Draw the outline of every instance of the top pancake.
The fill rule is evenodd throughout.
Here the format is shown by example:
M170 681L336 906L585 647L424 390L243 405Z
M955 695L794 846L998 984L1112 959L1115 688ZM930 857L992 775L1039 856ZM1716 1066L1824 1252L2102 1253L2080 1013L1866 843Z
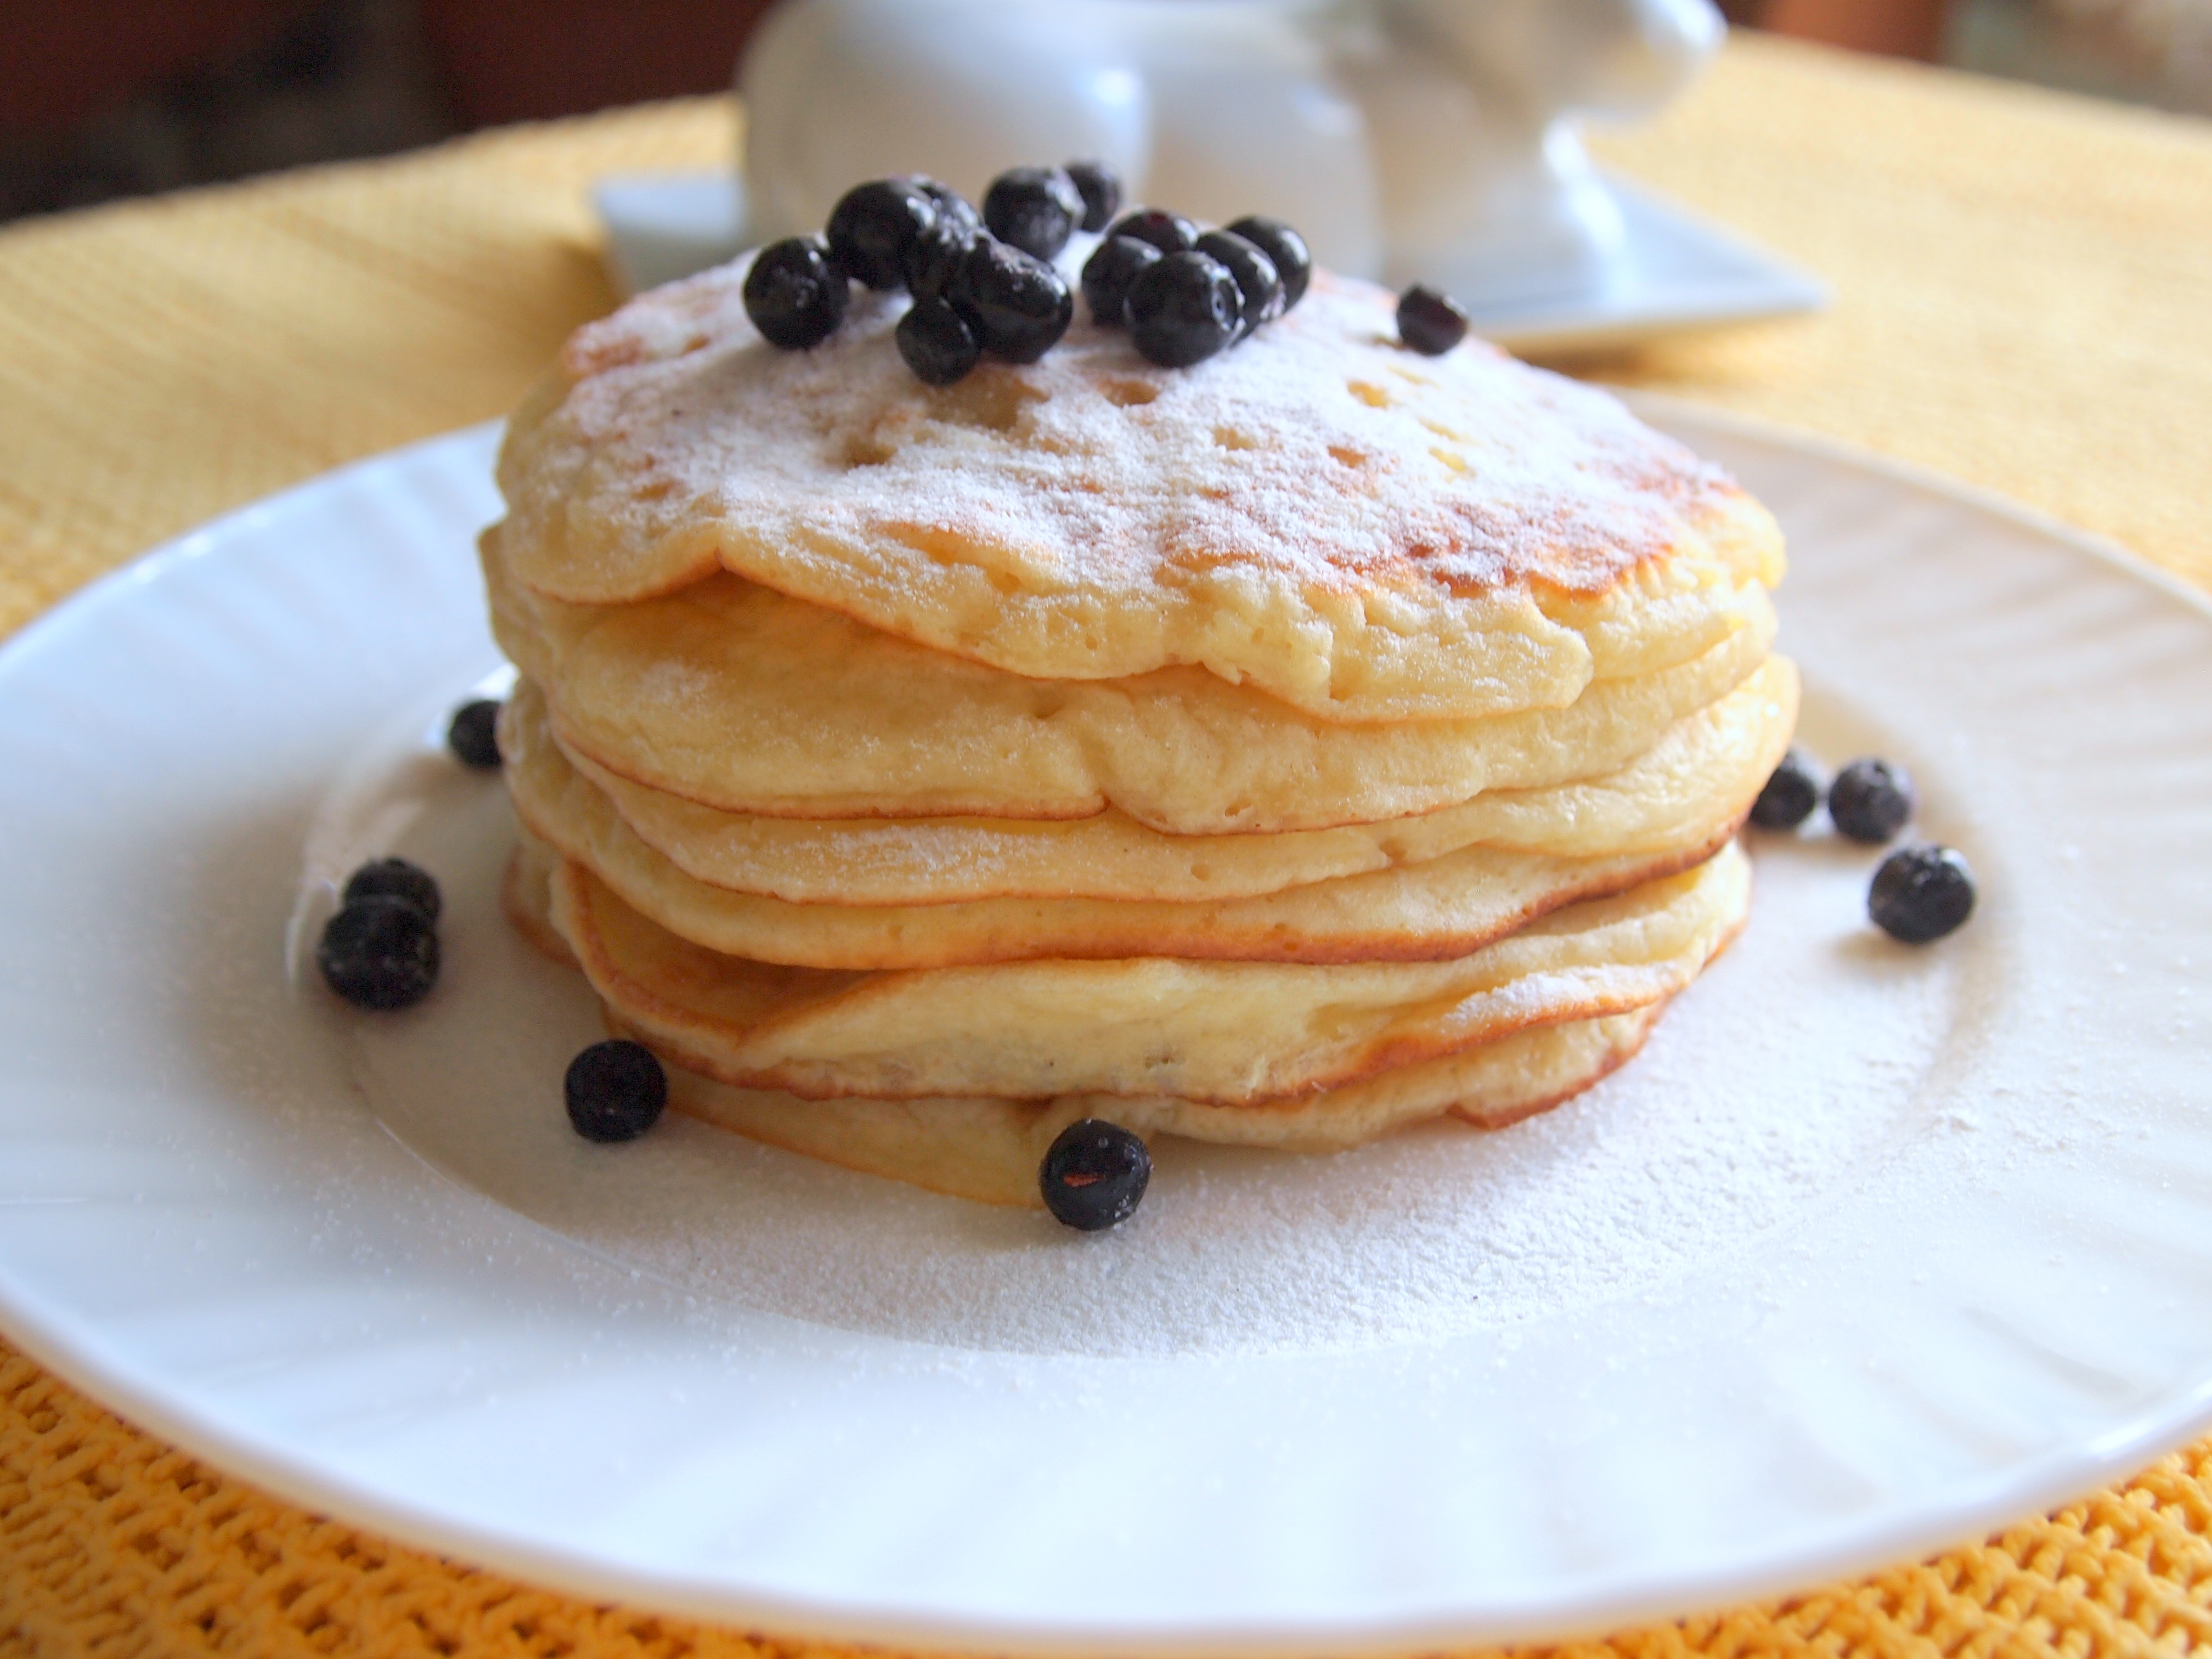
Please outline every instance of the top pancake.
M812 351L779 352L761 341L741 306L742 262L648 294L573 337L556 374L514 417L499 470L510 514L501 541L514 577L542 597L602 605L668 593L721 568L928 647L1030 678L1097 680L1190 664L1328 720L1358 723L1474 716L1570 704L1594 675L1593 641L1710 627L1700 604L1729 605L1743 582L1779 579L1780 538L1769 516L1723 475L1597 392L1523 366L1476 342L1431 360L1397 345L1389 295L1322 275L1299 308L1230 351L1188 370L1149 366L1121 331L1080 322L1036 365L985 364L953 387L927 388L904 367L890 335L906 298L857 292L845 325Z

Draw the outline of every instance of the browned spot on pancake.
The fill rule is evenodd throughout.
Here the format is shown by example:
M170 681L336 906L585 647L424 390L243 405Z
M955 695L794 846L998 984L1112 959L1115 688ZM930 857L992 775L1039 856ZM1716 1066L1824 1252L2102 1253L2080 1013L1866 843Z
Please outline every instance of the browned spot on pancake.
M1133 379L1109 379L1101 382L1099 389L1106 400L1120 407L1138 407L1151 404L1159 398L1161 388L1154 383Z
M1395 400L1387 390L1370 382L1354 380L1347 382L1347 390L1362 403L1378 409L1392 407Z
M1259 441L1250 434L1231 427L1218 426L1213 430L1212 438L1216 447L1235 451L1253 450L1261 447Z
M843 443L841 459L848 469L884 465L895 458L897 450L872 433L852 434Z
M1343 446L1330 446L1327 451L1332 459L1345 466L1356 469L1363 467L1367 464L1369 458L1364 453Z
M931 413L938 419L950 423L1000 433L1012 432L1029 405L1048 400L1048 393L1008 368L987 364L933 398Z

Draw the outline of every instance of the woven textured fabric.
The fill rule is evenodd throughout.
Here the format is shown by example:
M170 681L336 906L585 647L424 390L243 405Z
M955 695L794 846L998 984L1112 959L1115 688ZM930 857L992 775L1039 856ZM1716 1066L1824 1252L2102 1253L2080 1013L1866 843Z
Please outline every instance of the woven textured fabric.
M0 1656L255 1655L258 1659L781 1659L847 1651L574 1601L397 1546L272 1500L134 1430L21 1357L0 1346ZM1548 1651L1583 1659L1811 1655L1984 1659L2058 1653L2067 1659L2212 1650L2212 1441L2164 1460L2124 1485L1972 1547L1787 1601L1739 1609Z
M2212 515L2204 511L2204 438L2212 386L2212 121L2112 106L1911 64L1763 41L1755 52L1734 51L1704 86L1656 125L1599 145L1606 157L1686 204L1747 231L1833 283L1835 307L1822 318L1662 343L1578 368L1825 434L1955 476L2101 532L2203 586L2212 586Z
M1829 316L1651 345L1583 367L1836 435L1970 479L2112 536L2185 576L2212 585L2212 531L2202 482L2212 400L2212 127L1768 43L1734 45L1706 85L1657 126L1606 142L1611 160L1820 270L1840 294ZM337 462L504 411L574 325L608 307L584 191L599 173L722 163L737 142L732 109L713 100L486 136L423 155L62 218L0 233L0 630L161 538ZM0 1343L0 1655L120 1656L770 1656L830 1650L578 1601L401 1547L267 1498L133 1429ZM2101 1494L1978 1544L1782 1603L1732 1610L1561 1650L1578 1656L2004 1656L2212 1652L2212 1440Z

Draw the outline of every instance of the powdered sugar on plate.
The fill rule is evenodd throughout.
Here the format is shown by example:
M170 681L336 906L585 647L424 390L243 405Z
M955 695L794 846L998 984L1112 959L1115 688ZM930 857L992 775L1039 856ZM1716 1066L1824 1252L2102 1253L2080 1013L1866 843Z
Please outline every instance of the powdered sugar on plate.
M570 1054L604 1033L580 978L536 955L504 921L494 896L510 835L502 793L485 789L423 815L401 850L447 875L447 981L419 1019L358 1022L359 1074L374 1107L405 1141L448 1173L590 1250L716 1304L769 1310L825 1326L966 1349L1116 1356L1374 1347L1516 1325L1652 1291L1841 1201L1888 1151L1922 1133L1929 1070L1972 1042L1973 1015L1950 952L1908 952L1872 933L1863 916L1869 854L1825 838L1759 842L1753 915L1741 941L1671 1008L1643 1054L1592 1091L1500 1133L1439 1124L1341 1155L1285 1155L1162 1142L1151 1192L1134 1221L1106 1236L1079 1237L1036 1212L992 1209L835 1169L672 1115L641 1142L602 1148L575 1138L561 1109L560 1076ZM1815 687L1807 729L1822 718Z

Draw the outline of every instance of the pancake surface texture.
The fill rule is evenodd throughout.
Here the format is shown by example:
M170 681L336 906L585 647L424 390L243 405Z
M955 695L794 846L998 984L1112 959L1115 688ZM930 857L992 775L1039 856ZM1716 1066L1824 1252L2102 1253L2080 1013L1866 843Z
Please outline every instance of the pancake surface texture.
M1296 310L1195 368L1163 370L1087 319L1034 365L988 362L946 388L916 381L891 339L906 297L855 290L842 327L811 350L770 349L743 311L744 262L648 294L580 333L512 423L499 468L509 514L480 544L495 634L522 673L499 727L520 835L507 897L518 927L586 975L614 1029L661 1056L679 1109L793 1151L971 1199L1037 1205L1037 1162L1060 1128L1089 1115L1150 1133L1298 1151L1340 1147L1445 1114L1493 1127L1559 1103L1628 1060L1747 915L1750 866L1735 836L1795 727L1796 672L1770 651L1783 553L1772 520L1731 482L1604 396L1471 343L1432 359L1399 346L1387 293L1321 274Z
M1778 577L1778 539L1770 517L1726 477L1595 391L1526 368L1477 341L1432 359L1398 347L1389 295L1321 275L1299 307L1231 350L1188 370L1158 369L1135 355L1124 331L1080 322L1037 364L986 363L951 387L926 387L905 368L891 337L904 296L858 293L840 332L811 351L769 349L744 314L742 262L648 294L572 338L557 374L516 413L501 460L507 559L522 585L550 599L610 605L666 594L722 569L939 652L1040 679L1115 679L1190 664L1327 719L1359 722L1468 716L1566 705L1597 675L1633 673L1695 655L1727 629L1713 619L1744 584Z

